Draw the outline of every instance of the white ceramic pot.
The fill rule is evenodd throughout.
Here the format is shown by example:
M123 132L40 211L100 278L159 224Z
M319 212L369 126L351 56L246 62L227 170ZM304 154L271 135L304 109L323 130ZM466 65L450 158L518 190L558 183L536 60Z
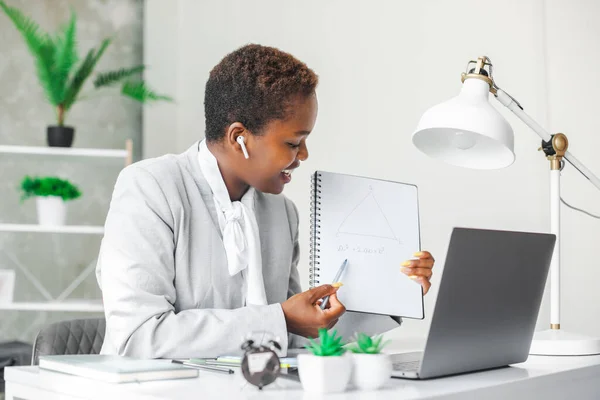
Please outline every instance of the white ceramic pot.
M382 387L384 385L390 380L392 371L392 364L390 356L387 354L358 354L353 354L353 367L352 382L357 389L364 390L375 390Z
M334 356L323 357L310 354L298 354L298 366L299 376L304 390L313 393L332 393L345 391L351 377L352 369L352 359L350 355Z
M65 225L66 219L66 205L62 198L58 196L38 196L36 198L38 221L39 225L60 226Z

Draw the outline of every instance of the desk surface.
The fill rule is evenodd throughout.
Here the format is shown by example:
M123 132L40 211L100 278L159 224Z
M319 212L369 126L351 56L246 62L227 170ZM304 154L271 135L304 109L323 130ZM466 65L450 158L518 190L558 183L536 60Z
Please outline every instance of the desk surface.
M332 399L392 399L397 400L420 399L521 399L539 398L552 399L575 398L580 399L597 398L600 391L600 356L574 357L552 357L530 356L526 362L506 368L424 381L415 381L391 379L384 388L378 391L362 392L351 389L347 392L325 396ZM115 398L164 399L231 399L313 399L314 395L303 392L300 383L282 379L260 391L245 382L240 372L229 376L201 371L198 378L177 380L119 384L111 384L30 367L6 367L5 376L7 383L7 400L13 397L32 399L100 399ZM400 342L393 342L390 351L405 351L416 349Z

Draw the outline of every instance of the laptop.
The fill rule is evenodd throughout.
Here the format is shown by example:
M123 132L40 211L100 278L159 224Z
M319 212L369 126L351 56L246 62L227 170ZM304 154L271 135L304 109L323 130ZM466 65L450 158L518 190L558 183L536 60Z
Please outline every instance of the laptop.
M553 234L455 228L452 233L438 294L424 351L416 353L392 354L393 378L425 379L503 367L527 360L543 295L556 238Z

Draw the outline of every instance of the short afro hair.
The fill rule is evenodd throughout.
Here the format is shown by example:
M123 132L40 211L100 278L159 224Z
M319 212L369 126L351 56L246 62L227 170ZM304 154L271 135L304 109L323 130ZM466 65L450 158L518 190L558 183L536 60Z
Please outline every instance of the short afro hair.
M273 120L285 119L289 115L291 101L298 95L308 96L314 93L318 82L318 76L302 62L291 55L275 48L254 44L250 44L240 48L224 57L211 71L205 89L205 107L206 137L208 141L218 141L222 140L229 125L235 122L241 122L251 133L260 135L263 128Z

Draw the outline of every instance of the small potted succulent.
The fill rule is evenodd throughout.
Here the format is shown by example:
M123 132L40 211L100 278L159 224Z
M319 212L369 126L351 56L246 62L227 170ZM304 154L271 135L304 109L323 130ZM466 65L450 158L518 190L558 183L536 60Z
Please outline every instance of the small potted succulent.
M390 379L392 370L392 364L390 356L381 352L383 348L389 341L384 342L382 334L373 338L363 333L359 333L356 338L356 342L346 346L353 354L353 358L354 362L352 379L353 383L358 389L365 390L374 390L380 388Z
M72 200L76 199L81 196L80 190L73 184L67 180L63 180L57 177L33 177L25 176L21 183L22 197L22 201L32 197L36 197L38 222L41 225L60 226L65 224L66 218L66 202Z
M337 331L334 330L331 335L326 329L319 329L319 342L309 338L310 343L306 347L312 354L302 354L298 355L298 360L299 376L303 387L305 391L315 393L326 393L343 392L346 388L351 377L352 369L352 361L350 357L346 356L341 337L337 337Z

